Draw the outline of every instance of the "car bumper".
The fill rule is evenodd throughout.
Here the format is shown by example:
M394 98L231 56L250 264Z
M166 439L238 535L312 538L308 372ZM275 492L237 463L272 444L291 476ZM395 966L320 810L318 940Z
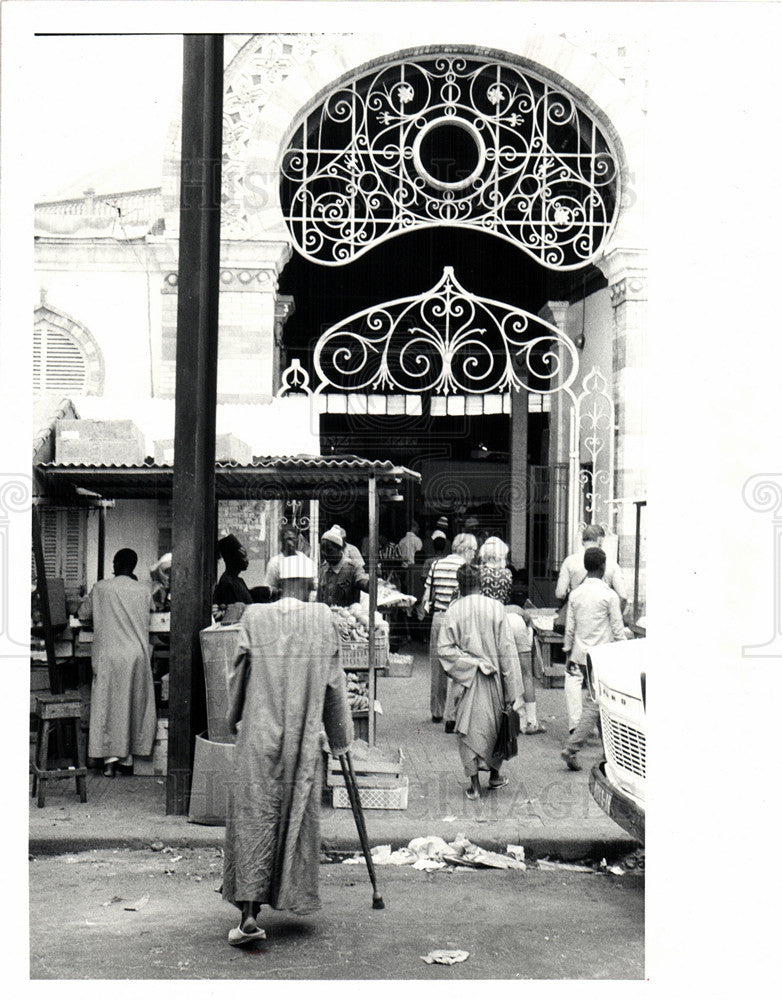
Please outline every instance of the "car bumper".
M645 836L645 810L639 806L633 799L610 782L606 776L603 763L594 765L591 770L589 778L589 786L591 794L597 803L609 817L634 838L643 843Z

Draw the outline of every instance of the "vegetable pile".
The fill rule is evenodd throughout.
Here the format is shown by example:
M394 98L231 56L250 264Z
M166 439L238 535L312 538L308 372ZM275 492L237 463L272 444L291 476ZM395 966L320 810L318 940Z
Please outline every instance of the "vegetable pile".
M346 641L352 641L367 642L369 637L369 619L368 612L362 609L359 604L354 604L347 608L335 606L331 607L332 617L336 629L340 638ZM388 634L388 625L382 615L376 612L375 617L375 639L384 639Z

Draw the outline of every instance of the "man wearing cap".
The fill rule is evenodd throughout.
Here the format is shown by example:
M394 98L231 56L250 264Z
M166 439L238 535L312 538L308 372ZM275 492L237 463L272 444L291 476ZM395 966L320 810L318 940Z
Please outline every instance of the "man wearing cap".
M362 570L365 568L365 560L359 548L347 541L347 533L345 529L338 525L334 525L331 530L339 532L344 544L344 555L347 561L354 563Z
M441 516L437 521L434 530L426 537L424 547L424 554L427 559L434 554L434 550L433 541L436 535L442 535L446 540L445 548L442 554L447 555L451 554L451 544L448 538L449 526L447 517Z
M329 606L339 606L346 607L358 601L360 592L369 590L369 577L366 571L347 559L344 550L344 541L338 526L334 526L321 536L321 553L323 560L319 575L318 600Z
M354 739L344 673L338 660L338 640L329 608L320 603L307 603L316 573L315 563L302 553L282 558L279 569L280 600L271 604L255 604L247 609L240 623L236 656L228 677L228 725L237 736L226 826L222 896L241 910L240 924L229 931L228 942L235 946L249 945L267 936L257 922L261 904L302 915L319 909L318 883L320 858L321 732L325 729L332 755L344 753Z
M212 603L221 606L227 606L234 603L253 604L252 596L244 581L239 574L248 568L249 563L246 550L236 536L231 533L218 540L217 546L225 565L225 569L214 590Z

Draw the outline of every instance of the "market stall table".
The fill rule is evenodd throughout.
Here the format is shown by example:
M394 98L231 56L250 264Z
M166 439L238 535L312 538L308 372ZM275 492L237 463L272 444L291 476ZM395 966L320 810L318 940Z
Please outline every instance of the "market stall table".
M553 630L553 624L558 609L551 608L535 609L528 609L534 636L533 647L533 668L535 677L546 687L561 687L564 683L565 669L564 654L560 654L564 641L564 636Z

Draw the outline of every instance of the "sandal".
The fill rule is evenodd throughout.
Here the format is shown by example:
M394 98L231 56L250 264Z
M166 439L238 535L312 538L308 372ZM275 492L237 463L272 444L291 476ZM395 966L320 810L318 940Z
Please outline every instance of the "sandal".
M509 781L508 777L502 776L499 781L489 781L488 786L491 789L497 789L503 787L507 785Z
M228 936L228 943L234 946L242 946L260 940L266 940L266 935L265 930L257 926L256 921L249 917L241 926L230 929Z
M523 732L524 735L532 735L546 733L546 728L542 724L538 723L527 723Z
M478 800L480 797L480 791L469 788L465 789L464 793L467 798L472 801Z

